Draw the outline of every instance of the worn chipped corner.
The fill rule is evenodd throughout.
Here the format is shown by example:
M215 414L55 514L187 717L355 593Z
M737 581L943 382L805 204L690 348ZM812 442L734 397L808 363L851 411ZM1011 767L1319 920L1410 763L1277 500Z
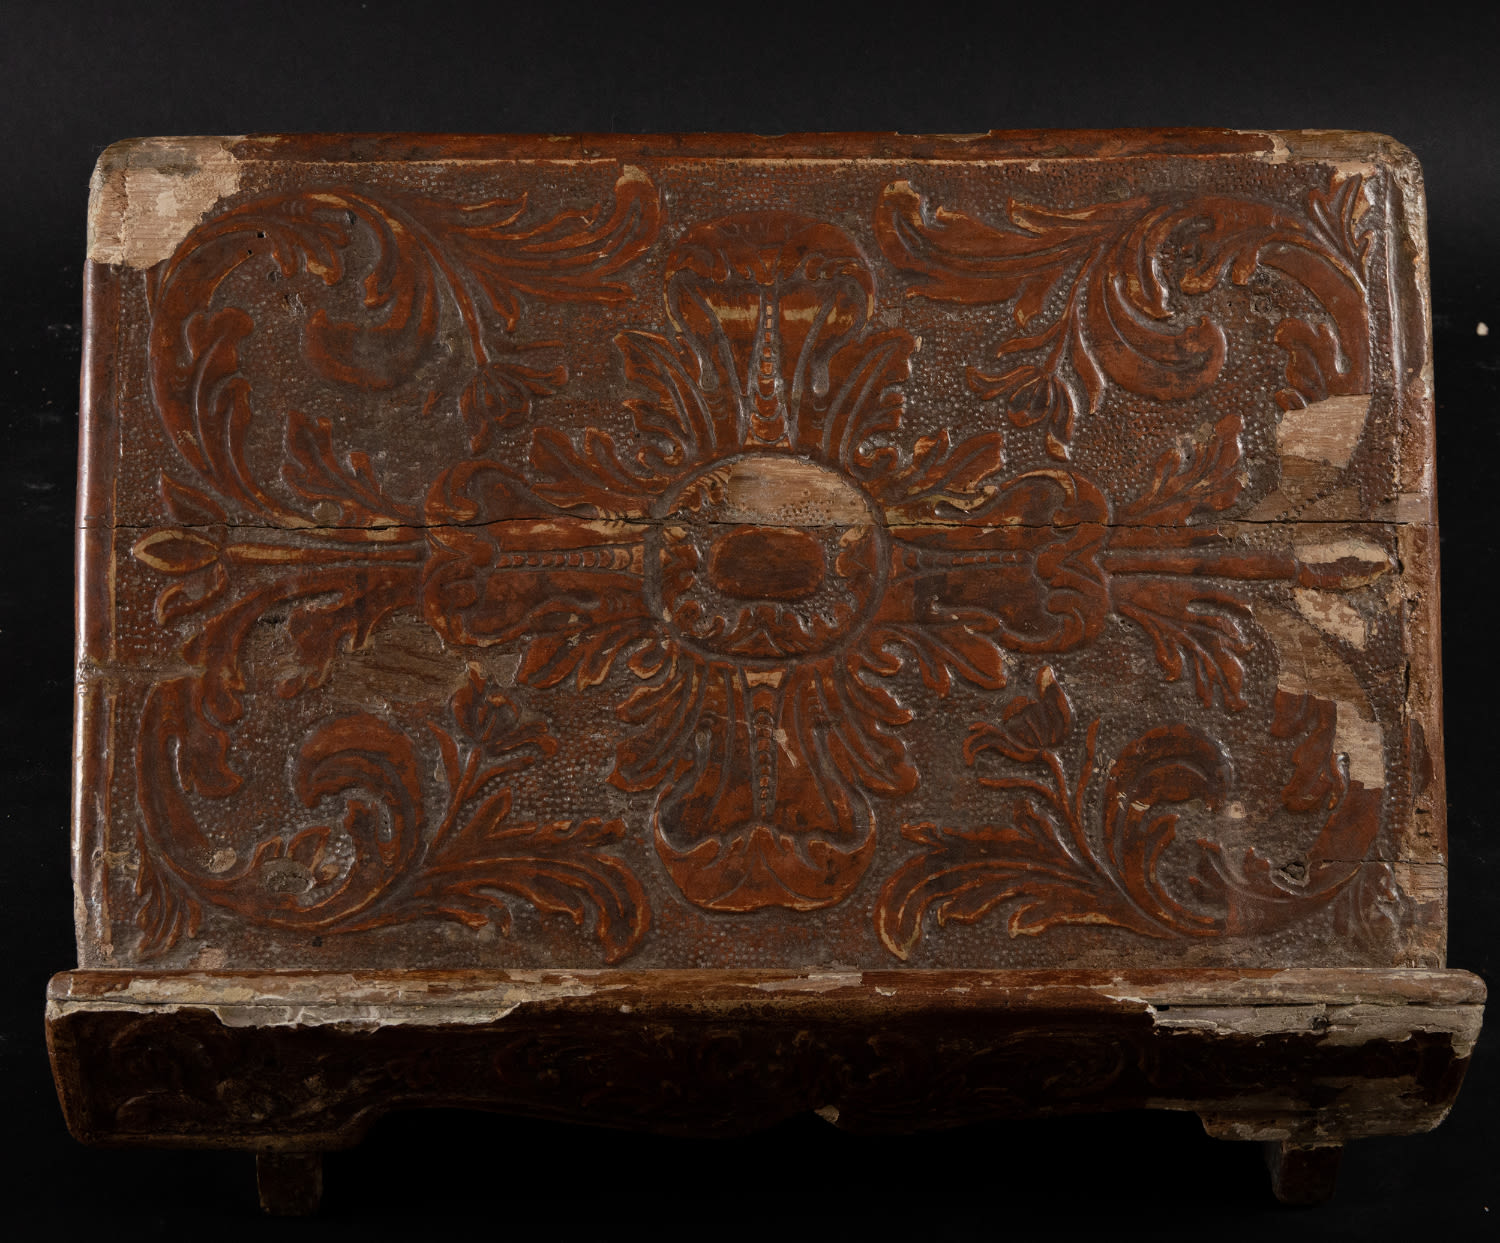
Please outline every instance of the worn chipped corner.
M238 191L241 165L233 150L239 138L217 137L128 139L115 143L100 156L90 183L88 215L87 258L96 263L147 270L168 257L217 204Z

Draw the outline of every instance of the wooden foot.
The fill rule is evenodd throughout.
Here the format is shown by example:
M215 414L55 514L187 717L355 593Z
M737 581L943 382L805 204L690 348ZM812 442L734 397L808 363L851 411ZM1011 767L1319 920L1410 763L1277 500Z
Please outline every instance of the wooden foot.
M1303 1145L1285 1141L1269 1141L1264 1144L1264 1153L1271 1176L1272 1191L1278 1200L1287 1205L1311 1205L1326 1202L1334 1195L1343 1148L1343 1144Z
M318 1152L263 1152L256 1153L257 1186L261 1208L268 1214L279 1216L300 1216L315 1213L318 1208L322 1190L322 1155Z

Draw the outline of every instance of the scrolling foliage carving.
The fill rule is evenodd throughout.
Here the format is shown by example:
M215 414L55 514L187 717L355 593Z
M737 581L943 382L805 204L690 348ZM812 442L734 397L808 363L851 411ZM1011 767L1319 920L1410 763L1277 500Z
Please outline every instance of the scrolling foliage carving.
M1295 771L1281 794L1288 811L1324 813L1319 835L1304 858L1278 867L1250 847L1236 864L1217 843L1200 840L1201 869L1188 878L1191 893L1178 896L1164 883L1158 867L1178 828L1177 806L1196 800L1212 812L1221 810L1233 785L1233 768L1223 747L1203 731L1180 724L1156 726L1125 744L1107 768L1100 805L1102 823L1097 838L1087 821L1085 796L1097 769L1100 719L1092 720L1085 732L1075 776L1069 773L1064 749L1074 731L1072 705L1050 666L1041 667L1035 697L1017 696L1005 706L1000 723L974 722L962 750L971 767L992 751L1022 767L1026 775L980 775L980 784L1015 795L1008 823L955 831L927 823L906 826L903 836L925 848L888 879L877 904L877 928L885 946L904 959L921 936L923 915L935 910L938 924L973 922L1006 907L1011 934L1036 934L1063 923L1109 924L1147 936L1216 936L1270 931L1319 904L1341 897L1340 925L1350 918L1399 920L1401 899L1386 864L1373 882L1361 864L1379 833L1380 793L1350 779L1334 749L1335 705L1325 700L1277 692L1273 735L1298 738Z
M287 699L324 682L341 650L364 644L388 614L415 606L427 548L418 507L389 496L365 453L336 451L330 421L293 410L286 415L281 480L298 505L290 506L255 476L247 461L247 437L256 414L240 351L255 323L236 305L211 310L216 287L241 264L266 253L285 277L302 269L332 287L349 278L343 253L359 239L373 245L374 263L363 281L365 320L341 321L320 308L304 321L305 363L330 380L369 391L389 388L431 347L447 305L457 311L473 369L456 405L477 450L495 427L513 425L567 379L561 361L539 366L517 360L538 348L500 349L494 329L515 330L526 299L609 302L629 296L613 277L651 245L660 226L656 189L637 169L624 170L611 207L532 221L524 197L471 205L335 189L249 202L201 225L152 280L151 383L157 409L193 480L162 473L162 500L181 527L153 529L135 543L135 557L174 580L156 596L158 622L197 615L197 628L181 653L196 673L154 685L142 715L136 774L143 821L138 887L144 952L170 948L212 902L262 924L341 934L426 916L510 927L502 894L589 925L610 962L631 952L650 922L640 881L609 849L625 832L619 820L512 824L510 777L556 750L544 721L527 719L521 705L471 667L468 681L426 729L440 753L444 807L427 807L418 741L385 719L365 713L328 720L300 743L291 777L297 799L310 811L342 798L343 822L284 830L243 849L216 847L198 827L192 798L224 798L243 785L230 763L230 732L244 715L244 650L254 624L271 609L283 610L298 660L278 690ZM235 592L236 570L270 563L284 570L271 584Z
M1369 320L1365 269L1371 234L1359 223L1367 204L1358 174L1309 195L1305 213L1297 214L1260 202L1222 196L1157 195L1062 211L1011 201L1005 227L991 226L957 210L930 207L909 182L894 183L883 194L876 219L877 238L890 261L916 278L910 294L967 304L1008 303L1018 332L997 346L1000 371L969 367L967 381L982 397L1000 400L1015 427L1045 426L1049 453L1066 458L1080 413L1098 414L1108 385L1166 402L1199 396L1217 380L1228 352L1225 328L1205 314L1194 319L1174 304L1174 295L1202 295L1225 279L1243 287L1264 264L1310 291L1336 327L1289 315L1276 326L1275 341L1287 354L1285 385L1275 396L1282 408L1297 408L1331 396L1370 392Z
M1225 744L1204 724L1161 722L1101 755L1102 714L1080 722L1059 659L1094 647L1112 624L1132 633L1166 682L1188 686L1200 719L1245 713L1258 632L1246 585L1276 583L1332 595L1369 584L1394 568L1383 546L1355 541L1316 559L1238 538L1220 522L1246 489L1244 416L1228 411L1159 454L1150 478L1127 491L1073 463L1081 416L1101 412L1110 386L1167 403L1207 392L1225 367L1231 340L1222 325L1174 304L1270 268L1317 300L1321 316L1286 315L1273 334L1287 356L1283 408L1370 390L1363 183L1352 176L1310 196L1303 214L1227 197L1150 196L1062 211L1012 204L1003 226L930 204L904 181L878 196L872 238L929 303L1008 304L1017 332L999 343L1000 370L969 366L968 385L1042 448L1017 470L998 427L912 429L907 390L920 337L883 311L872 266L851 231L798 211L755 210L684 225L658 254L664 208L650 178L626 168L609 203L539 219L522 197L463 206L413 195L336 188L251 201L207 220L151 278L150 391L180 463L160 475L162 501L175 523L142 534L133 555L163 577L155 619L184 629L183 673L157 681L144 700L136 759L143 950L160 953L194 932L207 904L264 926L342 935L429 918L509 931L513 902L572 920L612 963L642 946L655 889L627 848L648 835L670 890L703 912L818 911L872 883L878 944L904 958L922 941L924 917L969 924L1003 908L1013 935L1069 924L1107 925L1152 939L1261 933L1331 903L1352 928L1400 921L1400 892L1371 866L1383 792L1341 769L1334 739L1345 703L1276 691L1271 737L1300 739L1283 809L1323 819L1298 876L1205 840L1188 887L1160 871L1185 804L1222 813L1237 781ZM267 614L280 615L294 655L275 688L288 701L325 687L342 658L398 615L426 626L468 669L417 714L331 714L297 742L287 777L303 823L224 844L200 828L201 807L243 787L231 757L246 714L246 650ZM342 447L333 418L287 410L272 478L250 447L258 412L249 379L255 319L215 293L242 264L257 260L331 291L302 324L299 367L355 394L381 394L429 373L435 349L462 361L460 382L431 387L416 418L458 417L470 453L412 490L389 487L379 454ZM512 818L518 780L559 757L551 705L601 697L615 718L608 782L645 817ZM655 327L618 328L612 339L623 395L609 420L544 417L544 409L586 410L563 342L523 339L528 309L543 303L625 304L650 251L661 300ZM920 791L925 766L959 760L1000 811L981 827L906 826L915 854L880 832L882 810ZM959 757L916 753L914 708L1004 692L1021 665L1037 680L971 729ZM515 657L502 685L488 648Z

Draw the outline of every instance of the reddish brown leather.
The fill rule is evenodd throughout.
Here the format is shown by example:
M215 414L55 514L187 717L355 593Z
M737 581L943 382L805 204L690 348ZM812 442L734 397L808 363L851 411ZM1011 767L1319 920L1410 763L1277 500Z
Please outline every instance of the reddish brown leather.
M1420 176L1409 153L1376 135L1197 132L930 137L269 138L122 143L102 158L92 209L82 468L76 860L81 964L167 968L745 967L1440 966L1445 888L1431 403Z

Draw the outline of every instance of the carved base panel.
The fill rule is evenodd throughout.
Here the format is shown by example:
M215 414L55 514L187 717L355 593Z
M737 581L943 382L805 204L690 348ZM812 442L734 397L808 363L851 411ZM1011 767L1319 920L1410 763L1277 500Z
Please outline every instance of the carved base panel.
M1275 971L983 972L663 972L157 973L79 970L54 977L49 992L47 1032L63 1105L72 1133L90 1143L236 1147L259 1152L263 1201L275 1212L316 1197L317 1163L292 1156L354 1145L380 1115L397 1106L466 1107L670 1133L712 1136L754 1130L806 1111L856 1131L907 1131L983 1120L1137 1108L1196 1110L1212 1135L1276 1145L1275 1184L1283 1198L1302 1201L1332 1190L1330 1147L1360 1137L1423 1132L1442 1120L1457 1094L1480 1023L1484 987L1461 971L1315 969Z

